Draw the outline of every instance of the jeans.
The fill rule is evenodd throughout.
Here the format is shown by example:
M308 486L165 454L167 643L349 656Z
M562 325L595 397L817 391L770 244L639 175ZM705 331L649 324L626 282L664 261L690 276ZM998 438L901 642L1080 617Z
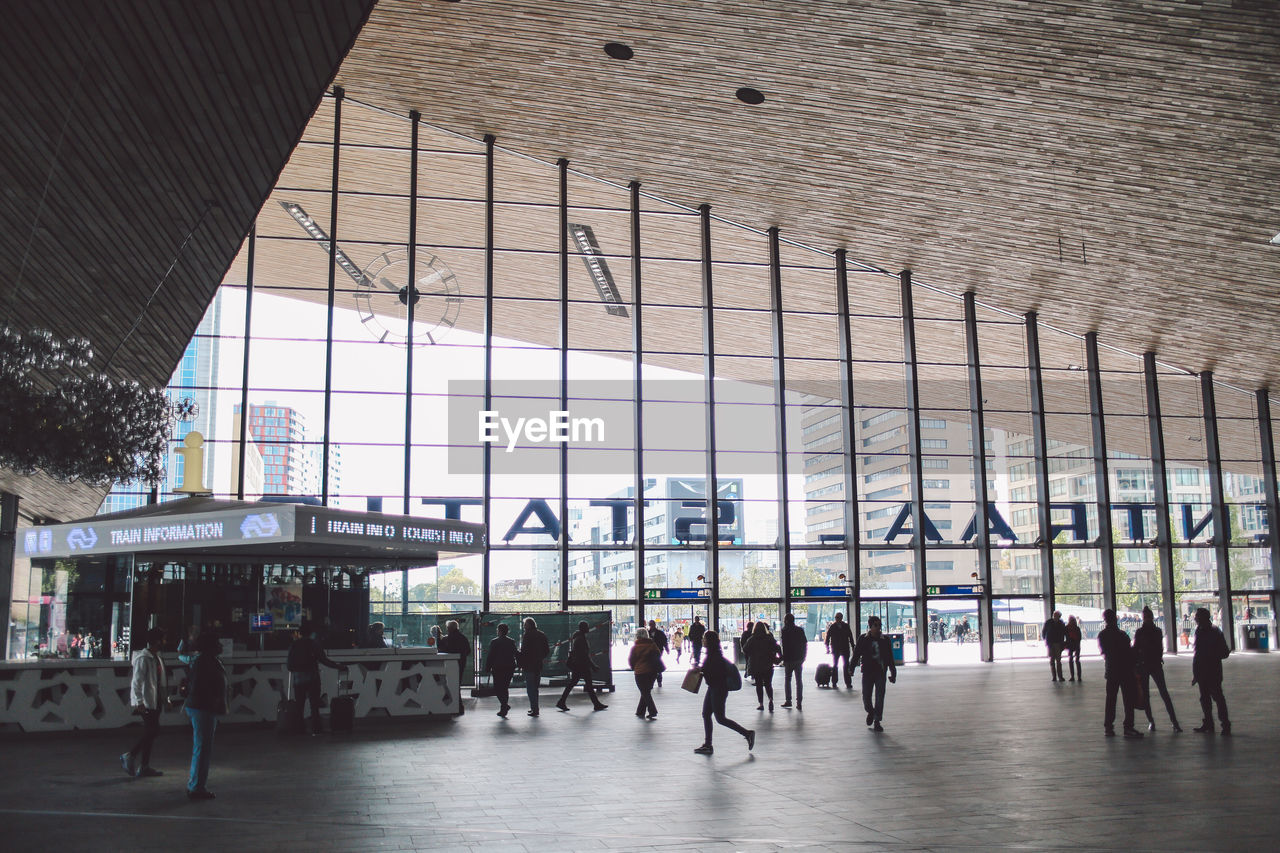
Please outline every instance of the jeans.
M864 664L862 678L862 688L865 711L873 716L873 722L879 723L882 719L885 700L885 693L887 681L887 672L869 673Z
M692 653L693 662L695 667L699 665L701 659L703 648L700 642L694 642L692 645L691 655Z
M1104 726L1107 731L1113 731L1116 711L1117 690L1121 694L1124 710L1123 727L1127 730L1132 729L1134 725L1134 708L1132 691L1134 684L1132 673L1127 673L1118 678L1106 677L1106 692Z
M646 714L657 716L657 708L652 696L652 690L658 676L654 673L634 673L635 681L640 692L640 697L636 712L637 716L642 716Z
M724 690L717 691L708 687L708 691L705 696L702 711L705 737L704 744L708 746L712 745L713 730L712 721L713 716L716 722L737 732L745 737L747 733L746 729L731 719L727 718L725 711L728 691Z
M1198 681L1200 701L1203 713L1203 721L1205 725L1212 726L1213 702L1217 702L1218 716L1219 720L1224 728L1230 726L1227 707L1222 688L1222 682L1210 683Z
M514 670L493 670L492 675L494 692L502 707L505 708L509 706L509 688L514 675Z
M797 702L802 702L802 672L804 661L797 661L784 663L784 689L786 701L790 702L792 698L792 689L791 684L793 676L795 683L795 698Z
M832 656L833 682L839 679L840 671L840 662L843 657L844 667L843 679L847 689L852 687L852 675L849 668L850 651L847 649L842 650L832 650Z
M143 728L142 733L138 741L129 751L129 755L139 757L137 767L142 768L149 767L152 746L159 732L160 709L144 709L141 714L141 720Z
M191 720L193 728L193 747L191 764L187 789L191 792L206 789L211 755L217 721L217 715L212 712L189 708L185 711Z
M1168 691L1162 665L1155 665L1150 672L1142 671L1143 686L1148 698L1147 707L1145 712L1149 723L1154 723L1152 712L1153 703L1151 698L1150 683L1154 681L1172 724L1177 725L1177 720L1170 695Z
M1062 665L1062 656L1064 649L1064 645L1060 643L1050 643L1048 646L1049 662L1052 678L1058 681L1064 681Z
M1080 659L1080 650L1078 646L1075 649L1067 648L1068 664L1068 671L1072 673L1071 678L1077 681L1082 681L1082 673Z
M541 676L541 669L531 669L526 667L524 670L524 676L526 684L526 691L530 704L530 710L536 713L540 711L539 700L539 695Z

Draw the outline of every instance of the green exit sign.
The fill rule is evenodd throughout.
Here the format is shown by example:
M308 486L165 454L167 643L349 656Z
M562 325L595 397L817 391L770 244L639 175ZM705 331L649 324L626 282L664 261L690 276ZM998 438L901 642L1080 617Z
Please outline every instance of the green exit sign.
M647 600L657 600L660 596L660 591L657 589L650 589L644 591L644 598Z

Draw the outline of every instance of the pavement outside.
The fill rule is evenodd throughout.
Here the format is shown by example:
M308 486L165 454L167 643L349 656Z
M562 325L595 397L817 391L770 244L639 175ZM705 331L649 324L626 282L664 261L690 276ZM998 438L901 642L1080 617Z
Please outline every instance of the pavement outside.
M137 729L0 738L0 850L210 850L284 849L307 851L481 850L486 851L681 850L689 851L1054 849L1183 851L1277 849L1280 735L1275 716L1280 690L1280 655L1235 654L1225 664L1234 736L1194 734L1201 716L1186 654L1165 664L1183 734L1174 734L1156 697L1156 732L1140 740L1104 737L1101 662L1086 660L1084 683L1051 683L1045 661L989 665L907 666L889 689L883 734L869 732L855 675L855 691L816 689L808 661L803 712L782 709L782 672L775 676L775 713L757 712L751 684L729 698L729 716L759 732L753 753L735 733L717 726L713 757L691 752L702 740L700 698L680 690L677 674L655 693L660 717L648 722L634 717L637 693L629 672L615 672L618 689L599 713L576 691L567 714L554 709L555 693L542 693L542 717L529 719L523 691L515 694L509 719L499 719L495 699L467 700L462 718L391 722L358 720L353 734L282 738L267 727L223 727L217 732L210 782L216 801L190 802L184 788L190 750L190 730L163 730L152 763L166 775L151 779L126 778L116 758L136 739Z

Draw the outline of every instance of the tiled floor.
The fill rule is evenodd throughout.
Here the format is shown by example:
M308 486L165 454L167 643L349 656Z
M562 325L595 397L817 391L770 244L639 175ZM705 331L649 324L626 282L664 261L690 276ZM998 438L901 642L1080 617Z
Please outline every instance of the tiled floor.
M210 785L218 799L194 804L183 793L190 734L166 730L153 762L166 776L138 781L124 776L115 757L131 743L134 731L18 737L0 739L0 850L596 850L952 850L956 849L1277 850L1280 656L1234 655L1227 662L1226 691L1236 729L1232 738L1193 734L1200 716L1186 655L1166 664L1184 734L1172 735L1162 707L1155 712L1158 732L1139 741L1103 738L1101 663L1088 661L1084 684L1052 684L1043 663L903 668L898 685L890 685L884 734L866 730L860 694L806 687L805 711L756 712L752 687L730 697L729 715L760 732L753 754L732 731L717 729L714 757L692 754L702 739L698 697L682 692L673 678L658 693L659 719L650 723L633 717L636 693L628 673L620 673L609 711L593 713L587 700L575 696L570 714L555 711L553 694L544 693L542 717L530 719L522 696L503 722L492 699L470 700L464 718L410 723L362 724L354 735L280 739L267 729L225 727L218 733Z

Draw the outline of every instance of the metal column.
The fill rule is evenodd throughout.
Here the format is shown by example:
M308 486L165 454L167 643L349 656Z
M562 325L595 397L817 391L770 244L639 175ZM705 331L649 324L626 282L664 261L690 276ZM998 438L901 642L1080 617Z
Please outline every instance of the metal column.
M987 462L979 345L975 295L969 290L963 296L963 304L966 339L966 355L969 385L972 457L977 514L975 520L979 580L983 586L980 623L981 660L988 662L994 660L994 622L989 513L988 505ZM925 632L926 621L918 621L917 635Z
M485 146L484 270L484 411L492 411L493 388L494 281L494 135L485 135L483 139ZM491 606L492 489L492 443L485 442L481 444L482 464L482 520L488 545L482 554L482 609L488 611Z
M631 306L632 310L633 401L634 411L634 499L633 503L634 533L633 551L634 567L635 604L638 623L645 623L644 597L645 575L645 502L644 498L642 358L643 354L642 319L642 282L640 208L640 184L634 181L629 184L632 294Z
M417 246L419 146L420 112L410 111L411 139L408 253L408 277L406 295L406 366L403 511L406 516L410 513L412 454L413 382L415 304L417 300L416 250Z
M1277 490L1276 461L1274 438L1269 399L1269 393L1265 388L1255 392L1261 448L1261 458L1263 463L1267 520L1267 542L1269 549L1272 580L1271 585L1274 590L1276 584L1275 577L1280 568L1280 497ZM1277 597L1273 591L1271 595L1272 613L1276 613L1275 608Z
M716 420L714 383L715 367L713 280L711 245L710 205L704 204L699 207L702 265L703 309L703 357L706 404L707 476L706 498L707 562L706 574L711 582L711 598L708 611L709 629L719 631L719 597L718 484L716 450Z
M850 620L856 634L861 625L860 552L858 547L860 539L860 524L857 494L856 466L854 453L856 413L854 407L853 370L852 366L853 354L848 287L846 250L838 248L835 252L839 334L839 357L843 374L840 384L841 404L842 408L844 501L844 541L846 552L846 577L852 592Z
M244 487L249 409L248 399L250 359L252 310L256 244L256 221L250 228L248 239L245 309L245 317L243 343L242 385L240 406L241 416L238 439L238 451L236 481L236 496L238 500L244 500Z
M321 486L321 503L327 507L329 500L329 478L331 435L334 312L335 304L338 237L339 177L340 162L343 88L335 86L333 90L335 102L334 107L334 125L331 182L329 265L327 301L327 319L322 456Z
M1205 371L1199 375L1205 433L1205 441L1210 487L1210 495L1214 524L1213 544L1216 559L1222 630L1230 647L1235 648L1234 616L1230 572L1230 543L1232 534L1229 510L1225 498L1216 410L1216 402L1212 371ZM1174 622L1167 622L1172 634ZM1170 585L1172 588L1172 573L1170 573Z
M567 188L568 160L562 158L557 161L559 194L558 204L559 212L558 260L559 266L559 320L558 341L559 379L560 391L559 402L561 411L568 411L568 364L569 306L568 299L569 283L568 260L568 192ZM561 609L567 611L569 607L569 569L568 458L568 442L561 442L559 449L559 485L560 489L559 510L560 525L559 548L561 591Z
M923 472L921 454L920 397L911 274L909 270L900 273L900 292L904 337L904 352L907 370L906 381L912 514L912 542L915 583L917 662L928 663L928 631L921 629L928 623L926 586L927 572L926 530L923 491Z
M1104 609L1115 609L1117 605L1115 583L1115 551L1111 507L1104 406L1103 402L1101 373L1096 331L1085 334L1087 370L1093 449L1095 485L1099 535L1098 540L1101 568L1100 590Z
M1052 531L1047 460L1047 439L1046 435L1042 369L1038 337L1038 320L1035 311L1024 314L1028 358L1028 373L1031 399L1032 435L1037 483L1037 510L1039 525L1039 553L1044 601L1047 615L1052 613L1056 607L1056 593L1054 580Z
M1150 440L1157 523L1157 546L1163 605L1163 612L1166 634L1171 634L1177 624L1177 616L1173 598L1173 586L1172 565L1173 555L1172 534L1167 485L1167 473L1155 353L1149 352L1143 356L1147 404L1148 427Z
M778 535L782 612L787 612L790 603L791 557L789 518L788 464L787 459L786 402L784 328L779 237L779 228L768 228L770 274L772 350L775 422L775 436L777 451L777 483L779 506Z

